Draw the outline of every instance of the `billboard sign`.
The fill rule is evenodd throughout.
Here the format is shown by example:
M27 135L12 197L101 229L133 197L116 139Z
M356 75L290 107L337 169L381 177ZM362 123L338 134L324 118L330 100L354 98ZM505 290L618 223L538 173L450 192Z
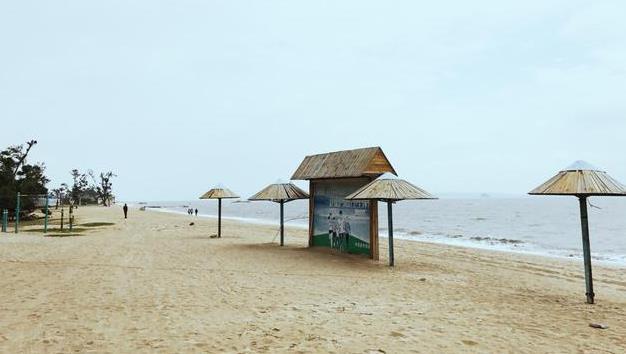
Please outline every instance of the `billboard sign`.
M342 252L358 254L370 254L370 203L366 201L349 201L344 198L369 182L367 179L336 179L327 181L319 181L315 182L313 201L313 245L332 248Z

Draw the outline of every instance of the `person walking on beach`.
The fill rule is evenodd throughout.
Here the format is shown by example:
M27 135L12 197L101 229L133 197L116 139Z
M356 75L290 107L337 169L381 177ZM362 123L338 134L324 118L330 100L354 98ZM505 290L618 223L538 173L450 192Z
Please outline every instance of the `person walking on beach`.
M123 207L124 217L126 219L127 219L128 207L126 203L125 203Z
M195 215L197 218L198 214L198 210L196 207L195 211Z

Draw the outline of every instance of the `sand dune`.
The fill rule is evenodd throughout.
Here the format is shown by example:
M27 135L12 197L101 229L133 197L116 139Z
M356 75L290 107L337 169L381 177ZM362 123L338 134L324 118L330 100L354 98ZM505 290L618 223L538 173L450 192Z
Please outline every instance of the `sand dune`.
M129 220L122 220L120 208L82 208L77 211L79 222L112 221L116 224L79 237L49 238L34 234L0 234L0 352L105 352L330 352L343 353L384 352L391 353L414 352L541 352L602 352L617 353L626 351L626 274L623 269L594 267L597 305L585 305L582 265L578 262L401 241L397 242L395 270L386 266L384 239L379 263L322 249L307 249L304 230L288 229L284 249L275 244L276 228L225 221L222 240L207 237L214 232L215 220L194 218L195 226L189 226L191 217L133 210ZM607 324L608 330L589 328L590 322Z

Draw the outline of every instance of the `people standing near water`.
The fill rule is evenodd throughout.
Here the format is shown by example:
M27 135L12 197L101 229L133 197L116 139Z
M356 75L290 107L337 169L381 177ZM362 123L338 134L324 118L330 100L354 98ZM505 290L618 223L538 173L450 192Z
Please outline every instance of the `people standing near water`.
M196 207L195 211L195 215L197 218L198 214L198 210Z
M124 217L126 219L127 219L128 207L126 203L125 203L123 207Z

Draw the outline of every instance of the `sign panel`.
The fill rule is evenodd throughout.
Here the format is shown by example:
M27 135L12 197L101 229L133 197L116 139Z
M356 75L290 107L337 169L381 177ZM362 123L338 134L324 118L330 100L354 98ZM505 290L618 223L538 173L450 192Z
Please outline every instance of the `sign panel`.
M349 201L344 198L369 182L365 179L337 179L326 181L319 181L315 182L313 201L313 238L312 242L314 246L329 247L343 252L359 254L370 254L370 205L368 201Z

